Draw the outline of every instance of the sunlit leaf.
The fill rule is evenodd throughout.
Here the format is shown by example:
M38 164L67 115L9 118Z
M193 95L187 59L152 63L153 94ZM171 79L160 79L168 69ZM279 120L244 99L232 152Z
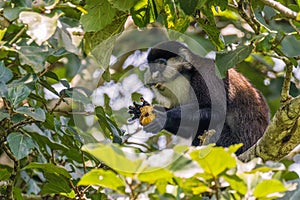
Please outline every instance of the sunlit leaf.
M91 185L100 186L121 192L122 193L124 193L125 189L125 184L123 180L116 174L113 172L109 170L99 169L93 169L88 173L84 175L78 183L78 185Z
M151 23L155 21L157 16L157 11L155 6L153 3L153 1L144 0L140 0L131 8L130 12L132 16L132 18L135 24L140 27L144 27L149 23Z
M143 160L137 157L139 156L134 154L136 153L129 153L136 159L129 159L118 145L112 144L104 144L100 143L98 144L94 144L84 145L83 150L89 153L97 158L113 169L122 174L124 174L129 175L129 174L138 172L140 168L143 161Z
M89 14L82 15L80 21L82 24L84 28L84 30L89 32L92 31L98 31L102 29L106 26L111 23L116 13L116 9L112 7L110 3L106 0L103 0L100 2L92 0L87 0L86 3L86 9L88 13Z
M285 192L287 190L283 184L283 183L278 180L264 180L258 184L255 188L253 194L256 198L264 198L273 193L280 192Z
M61 175L65 177L66 178L71 178L71 176L68 172L67 170L62 167L57 166L51 163L47 163L43 164L44 163L37 163L33 162L23 168L24 169L39 169L46 173Z
M19 16L19 20L28 26L27 34L39 45L40 45L45 41L49 39L54 33L57 27L57 22L59 17L61 16L56 13L52 18L51 18L36 12L26 11L22 11Z
M240 178L236 175L223 175L225 176L221 176L230 184L230 187L239 193L243 195L245 195L247 191L247 186L245 182Z
M198 162L205 172L206 173L212 175L213 177L217 177L219 175L227 169L233 168L236 167L236 162L235 158L232 157L230 153L224 150L224 148L220 147L213 147L207 146L209 147L205 147L202 149L192 151L190 155L192 159Z
M21 132L12 132L14 133L10 133L7 138L8 144L10 148L10 149L16 158L19 160L26 157L32 150L35 146L35 145L32 139L28 135L20 133Z
M147 182L151 184L152 184L159 180L170 180L173 176L172 172L166 169L162 168L147 168L146 171L142 171L138 176L138 179L142 181Z

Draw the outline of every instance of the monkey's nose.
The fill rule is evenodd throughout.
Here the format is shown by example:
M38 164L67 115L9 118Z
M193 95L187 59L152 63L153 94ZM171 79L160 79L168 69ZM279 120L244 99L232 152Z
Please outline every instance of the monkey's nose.
M159 78L159 74L161 74L157 71L153 73L152 74L152 79L154 79L154 80L158 78Z

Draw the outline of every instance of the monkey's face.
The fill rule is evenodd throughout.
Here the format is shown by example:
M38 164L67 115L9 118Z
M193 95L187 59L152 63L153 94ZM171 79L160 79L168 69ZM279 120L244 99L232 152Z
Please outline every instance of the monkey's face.
M149 52L148 59L149 68L145 74L145 81L147 85L151 87L155 94L158 101L166 107L173 107L182 104L186 103L189 99L190 83L191 70L192 66L183 56L166 50L158 49L153 49ZM176 52L180 52L184 49L181 46L179 50L178 48Z

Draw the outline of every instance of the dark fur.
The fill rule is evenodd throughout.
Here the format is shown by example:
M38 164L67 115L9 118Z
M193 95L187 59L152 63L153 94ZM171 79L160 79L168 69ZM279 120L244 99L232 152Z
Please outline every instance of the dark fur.
M242 143L244 144L242 148L238 150L237 155L245 151L258 141L263 134L269 122L269 111L268 106L261 93L251 85L245 77L233 69L228 70L227 75L222 81L216 76L214 64L212 60L199 57L188 50L191 57L189 61L193 68L187 68L184 67L179 69L180 73L189 77L190 84L196 95L197 101L191 99L190 105L185 106L181 105L168 109L166 122L163 128L174 134L178 134L179 126L182 120L182 116L186 117L188 122L183 129L186 132L180 134L188 134L190 125L198 124L197 133L193 141L192 145L199 145L200 143L198 136L203 134L204 130L208 130L210 122L215 123L209 127L212 128L220 126L220 136L216 142L217 145L226 147L233 144ZM177 42L166 42L155 47L150 51L147 59L149 63L155 63L155 60L162 58L167 60L180 54L179 50L186 47ZM196 112L193 105L197 102L199 110ZM215 108L217 108L212 115L212 102L214 102ZM221 104L224 99L219 99L220 96L226 98L226 103ZM226 118L224 124L217 124L221 122L222 117ZM194 120L193 115L198 115L198 120Z

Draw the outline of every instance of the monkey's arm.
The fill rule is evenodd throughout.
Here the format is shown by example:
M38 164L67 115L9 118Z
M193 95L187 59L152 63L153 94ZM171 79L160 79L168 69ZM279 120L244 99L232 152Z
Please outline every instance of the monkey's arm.
M211 108L203 108L199 109L197 105L193 103L175 107L168 110L164 109L160 107L155 107L156 118L151 123L144 127L144 131L156 133L163 129L164 129L176 135L178 134L184 137L189 137L188 133L189 134L193 134L199 131L199 129L203 130L207 129L210 122L211 116Z

